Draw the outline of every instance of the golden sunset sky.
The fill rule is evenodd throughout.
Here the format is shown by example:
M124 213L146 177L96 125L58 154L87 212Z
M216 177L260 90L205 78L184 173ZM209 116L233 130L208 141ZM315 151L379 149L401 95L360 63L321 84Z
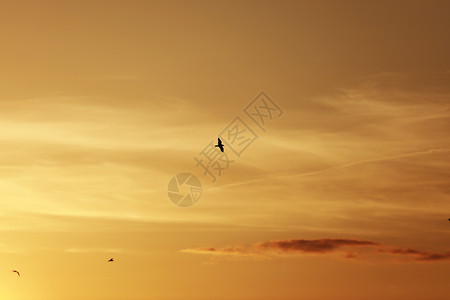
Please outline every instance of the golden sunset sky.
M89 1L6 1L0 1L0 300L375 300L446 300L450 298L450 85L450 1ZM193 159L228 126L238 116L259 136L238 158L226 144L225 152L234 162L213 183ZM172 176L185 172L194 174L202 182L202 196L194 206L181 208L169 201L167 189ZM267 121L264 132L243 111L263 90L284 112Z

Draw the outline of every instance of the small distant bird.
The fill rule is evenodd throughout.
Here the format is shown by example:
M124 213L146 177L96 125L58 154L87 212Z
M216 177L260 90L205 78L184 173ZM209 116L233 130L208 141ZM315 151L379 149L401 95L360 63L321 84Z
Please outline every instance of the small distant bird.
M220 139L219 137L218 140L218 144L214 146L216 147L220 147L218 148L222 151L220 152L224 152L224 145L223 145L221 140Z
M115 259L111 258L107 261L110 262L114 262L114 260Z
M13 272L17 273L20 278L20 274L19 271L15 270L10 271Z

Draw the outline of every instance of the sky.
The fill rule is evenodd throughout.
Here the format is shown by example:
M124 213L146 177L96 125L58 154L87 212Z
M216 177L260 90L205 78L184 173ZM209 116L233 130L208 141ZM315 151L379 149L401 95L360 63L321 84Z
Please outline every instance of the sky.
M0 299L5 300L210 300L297 300L391 300L445 300L450 292L450 50L448 1L107 1L18 1L0 1L0 195ZM201 182L201 197L190 207L178 207L169 199L168 184L179 173L190 173ZM231 162L213 178L195 162L207 148ZM247 137L237 137L247 148L233 153L232 128L246 128ZM220 135L225 142L224 155L213 146ZM252 115L257 108L266 117ZM269 104L273 110L265 110L261 103ZM179 191L190 193L185 184Z

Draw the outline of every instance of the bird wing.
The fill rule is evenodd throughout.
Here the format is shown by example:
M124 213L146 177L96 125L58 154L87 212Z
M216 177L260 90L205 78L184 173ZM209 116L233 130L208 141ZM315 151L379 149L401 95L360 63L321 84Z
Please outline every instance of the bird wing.
M222 140L221 142L220 138L218 138L218 145L222 145Z

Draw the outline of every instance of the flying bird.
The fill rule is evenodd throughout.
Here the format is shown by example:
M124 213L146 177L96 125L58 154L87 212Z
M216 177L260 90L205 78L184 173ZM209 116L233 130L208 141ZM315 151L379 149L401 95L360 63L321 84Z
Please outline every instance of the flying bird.
M220 147L218 148L222 151L220 152L224 152L224 145L223 145L221 140L220 139L219 137L218 140L218 144L214 146L216 147Z
M111 258L107 261L110 262L114 262L114 260L115 259Z
M15 270L10 271L13 272L17 273L20 278L20 274L19 271Z

